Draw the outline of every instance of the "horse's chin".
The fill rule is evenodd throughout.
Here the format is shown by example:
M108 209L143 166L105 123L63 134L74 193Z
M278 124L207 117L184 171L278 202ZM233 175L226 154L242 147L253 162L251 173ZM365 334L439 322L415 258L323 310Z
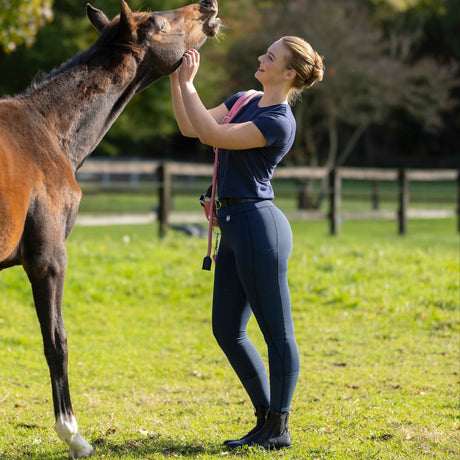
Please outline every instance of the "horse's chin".
M203 45L206 41L208 37L207 35L203 35L200 39L189 43L186 47L186 50L193 49L199 50Z
M215 37L218 33L220 29L221 23L221 19L220 19L216 17L212 17L214 18L210 18L206 26L206 35L209 37Z
M218 34L219 28L218 28L211 30L207 35L207 36L212 38L214 37Z

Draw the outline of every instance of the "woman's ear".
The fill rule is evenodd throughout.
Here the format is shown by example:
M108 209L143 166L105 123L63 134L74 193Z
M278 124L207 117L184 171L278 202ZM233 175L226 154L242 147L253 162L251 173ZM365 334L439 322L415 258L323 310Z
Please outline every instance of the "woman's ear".
M295 79L296 75L296 72L294 70L290 70L285 74L284 78L289 80L293 79L291 80Z

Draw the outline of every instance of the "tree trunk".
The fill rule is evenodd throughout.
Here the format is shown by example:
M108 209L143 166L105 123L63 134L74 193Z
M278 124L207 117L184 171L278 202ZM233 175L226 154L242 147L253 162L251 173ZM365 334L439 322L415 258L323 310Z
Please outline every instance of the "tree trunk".
M347 159L355 147L359 140L370 124L369 122L358 126L350 138L339 156L338 155L338 143L337 124L335 118L331 117L329 123L329 134L330 142L329 155L327 163L328 172L334 168L341 166ZM327 194L328 188L328 177L326 176L322 181L320 193L315 207L319 210Z
M298 181L298 210L314 209L315 203L313 196L313 186L314 182L310 179L304 179Z
M329 148L328 159L326 165L329 172L334 168L338 151L338 141L337 122L335 116L331 115L329 118L328 128L329 138ZM328 193L329 178L327 174L322 180L321 185L320 191L318 197L315 207L318 211L320 209L323 202Z

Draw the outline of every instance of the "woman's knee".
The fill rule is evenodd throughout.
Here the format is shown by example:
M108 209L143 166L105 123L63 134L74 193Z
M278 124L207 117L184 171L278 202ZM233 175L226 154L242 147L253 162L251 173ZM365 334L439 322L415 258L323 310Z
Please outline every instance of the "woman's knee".
M218 344L223 351L235 349L238 345L242 343L247 337L246 333L241 333L243 332L239 330L235 330L228 324L221 322L213 321L212 328L213 334Z
M214 337L221 348L223 348L228 341L229 343L228 330L226 330L225 325L218 321L213 321L212 324L212 330Z

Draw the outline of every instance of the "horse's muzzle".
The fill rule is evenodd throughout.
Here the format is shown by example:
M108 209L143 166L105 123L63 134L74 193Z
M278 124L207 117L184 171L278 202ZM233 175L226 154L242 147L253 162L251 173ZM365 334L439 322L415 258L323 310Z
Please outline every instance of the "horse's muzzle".
M210 37L214 37L218 32L221 24L221 20L217 17L218 11L218 5L217 0L201 0L200 4L202 9L207 13L211 14L205 25L205 31L206 35Z

